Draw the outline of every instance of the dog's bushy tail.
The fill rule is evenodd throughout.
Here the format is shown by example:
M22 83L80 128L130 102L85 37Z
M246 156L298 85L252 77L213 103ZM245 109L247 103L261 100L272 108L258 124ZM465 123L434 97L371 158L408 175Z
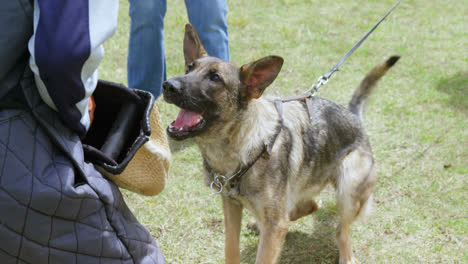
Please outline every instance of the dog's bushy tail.
M364 109L367 99L374 89L379 79L399 60L400 56L399 55L392 56L383 63L374 67L365 77L361 82L359 86L357 87L349 104L349 110L353 113L359 116L360 120L363 121L363 115Z

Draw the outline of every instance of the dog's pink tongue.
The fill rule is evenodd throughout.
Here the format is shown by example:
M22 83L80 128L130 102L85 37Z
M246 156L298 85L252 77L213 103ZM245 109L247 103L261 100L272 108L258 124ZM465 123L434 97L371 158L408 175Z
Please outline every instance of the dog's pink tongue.
M190 112L183 109L181 109L176 120L175 121L173 125L178 128L183 128L186 126L190 127L195 126L198 122L198 120L201 115L201 114L193 112Z

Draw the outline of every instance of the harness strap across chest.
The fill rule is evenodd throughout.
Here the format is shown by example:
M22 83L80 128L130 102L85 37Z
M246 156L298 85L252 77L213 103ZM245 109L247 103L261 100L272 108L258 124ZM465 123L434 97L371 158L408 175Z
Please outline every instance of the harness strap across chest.
M283 99L277 99L274 101L275 107L279 115L279 122L276 128L276 130L271 141L263 147L259 154L251 161L247 165L242 167L235 173L229 177L213 172L210 167L208 170L213 176L213 180L210 184L210 188L214 194L221 193L226 185L231 181L231 185L234 184L234 181L238 182L241 177L263 156L269 158L275 143L278 137L281 132L283 125L283 102L298 101L305 101L309 118L311 117L312 109L311 95L302 95L300 96L291 97ZM215 186L219 190L217 191L215 190Z
M279 114L279 121L272 139L268 144L265 144L259 154L251 161L247 165L242 167L235 173L229 177L219 174L215 172L212 172L211 168L208 169L213 176L213 180L210 184L210 187L213 193L217 194L222 192L225 186L231 181L238 180L258 161L262 156L267 158L271 155L273 147L278 137L281 132L283 125L282 110L281 105L278 105L275 100L275 105L277 110ZM215 187L217 187L218 191L215 190Z

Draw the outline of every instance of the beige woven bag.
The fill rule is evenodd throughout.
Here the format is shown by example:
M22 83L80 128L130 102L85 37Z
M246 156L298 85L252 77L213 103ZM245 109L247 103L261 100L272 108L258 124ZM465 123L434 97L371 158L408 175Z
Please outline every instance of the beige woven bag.
M121 174L111 174L101 168L100 171L117 185L122 188L147 196L151 196L159 194L164 188L168 177L171 155L165 130L161 123L157 106L155 103L150 114L151 135L149 141L144 144L136 153L125 169Z

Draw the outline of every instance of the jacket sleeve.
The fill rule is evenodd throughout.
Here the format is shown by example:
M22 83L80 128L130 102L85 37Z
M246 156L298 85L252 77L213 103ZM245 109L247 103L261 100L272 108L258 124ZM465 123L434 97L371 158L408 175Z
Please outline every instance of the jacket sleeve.
M118 0L34 0L34 33L29 42L28 47L31 55L30 66L35 75L35 80L42 99L52 108L57 111L63 122L81 136L85 134L90 125L88 110L88 101L96 87L98 78L97 68L104 55L102 43L113 35L117 24L118 8Z

